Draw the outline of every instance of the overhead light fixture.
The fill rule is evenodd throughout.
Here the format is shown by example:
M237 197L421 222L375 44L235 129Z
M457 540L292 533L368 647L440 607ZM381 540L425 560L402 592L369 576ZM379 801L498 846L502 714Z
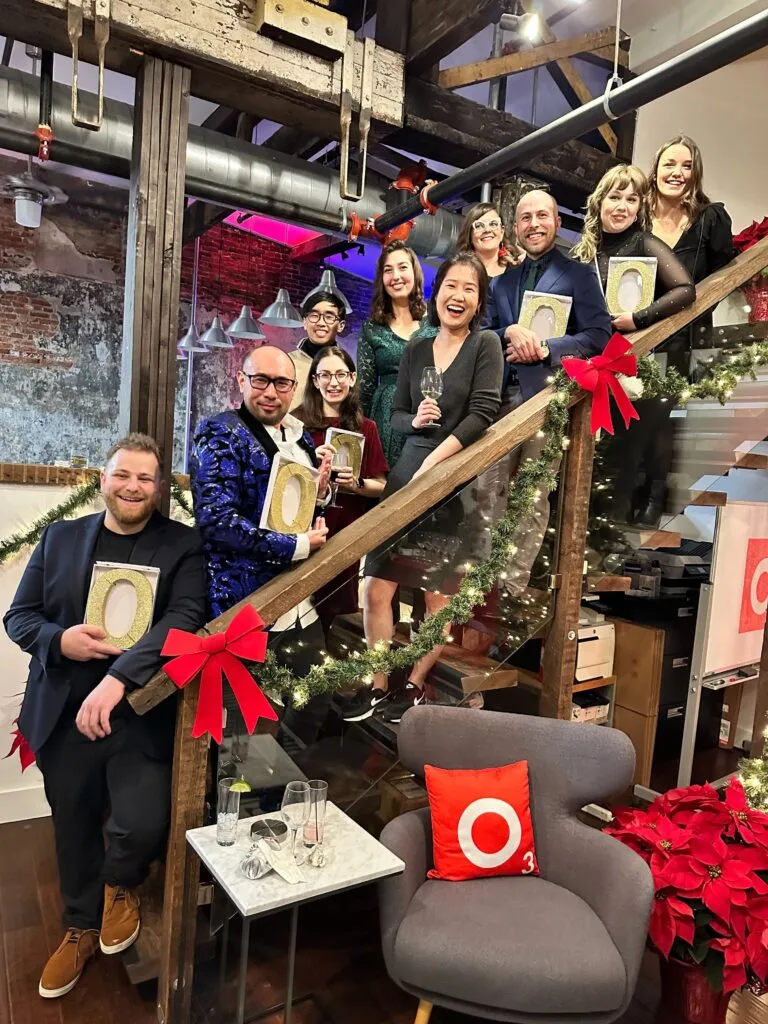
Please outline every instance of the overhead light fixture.
M540 15L534 11L521 14L503 14L500 19L499 24L502 30L527 42L532 43L539 39L541 34L541 24Z
M253 317L251 306L246 304L242 308L239 316L231 325L227 333L232 338L247 340L265 340L266 336Z
M267 307L259 318L260 323L267 326L289 328L300 328L304 325L301 313L292 305L289 293L286 288L280 288L275 301Z
M214 318L209 328L203 334L199 340L207 349L214 348L230 349L234 348L234 344L224 330L220 316L217 314Z
M193 321L177 346L177 350L184 357L190 353L202 353L207 351L206 346L201 343L197 329Z
M322 292L331 293L343 303L345 314L350 315L353 311L351 305L344 294L337 286L334 273L330 268L324 268L319 284L308 292L303 299L301 304L303 308L309 299L314 295Z
M31 171L16 175L7 175L0 178L0 196L14 201L16 223L23 227L35 229L41 226L43 206L64 204L68 201L68 196L61 189L49 185L36 177Z

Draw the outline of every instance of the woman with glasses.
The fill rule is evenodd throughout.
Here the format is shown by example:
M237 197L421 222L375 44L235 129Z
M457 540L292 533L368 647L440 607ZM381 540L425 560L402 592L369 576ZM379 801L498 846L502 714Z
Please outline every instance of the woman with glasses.
M289 353L296 367L297 386L291 408L292 413L301 401L309 378L312 361L317 354L325 349L335 346L337 337L344 329L345 306L341 298L332 292L322 291L310 295L302 307L303 322L306 337L299 342L297 349Z
M482 262L489 278L497 277L504 273L508 266L517 264L520 260L516 257L517 247L506 239L505 228L497 208L491 203L482 202L473 206L467 213L461 226L454 252L473 251Z
M423 321L426 311L423 273L415 253L400 240L384 246L377 265L371 316L361 329L357 353L361 397L364 414L374 421L378 429L386 459L391 466L398 460L406 438L391 425L392 404L400 361L407 345L421 339L434 337L437 329Z
M294 412L311 436L318 458L333 457L334 449L325 443L327 428L338 428L362 434L364 439L362 463L359 476L355 477L352 467L340 467L336 481L338 485L337 507L327 506L324 515L330 536L334 535L366 513L383 491L389 469L382 447L376 424L362 413L355 363L347 352L336 346L321 349L314 357L301 403ZM317 610L327 635L334 617L359 611L358 590L358 567L355 563L317 591L315 597Z

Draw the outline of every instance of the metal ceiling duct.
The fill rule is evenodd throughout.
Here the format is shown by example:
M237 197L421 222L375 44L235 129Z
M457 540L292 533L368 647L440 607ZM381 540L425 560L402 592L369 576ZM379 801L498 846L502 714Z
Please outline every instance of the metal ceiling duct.
M190 196L235 209L249 210L337 234L346 235L348 205L340 201L338 173L328 168L191 125L187 145L186 191ZM110 100L104 101L104 124L98 133L75 127L71 121L69 88L54 82L52 93L52 121L56 139L51 146L51 160L126 179L129 178L134 109L130 105ZM38 122L39 80L31 74L0 66L0 148L36 156L38 145L34 132ZM452 249L458 233L460 217L441 209L436 217L420 219L408 242L422 256L445 257ZM363 199L352 207L363 220L381 214L385 206L388 182L371 174ZM85 115L97 111L96 96L80 93Z

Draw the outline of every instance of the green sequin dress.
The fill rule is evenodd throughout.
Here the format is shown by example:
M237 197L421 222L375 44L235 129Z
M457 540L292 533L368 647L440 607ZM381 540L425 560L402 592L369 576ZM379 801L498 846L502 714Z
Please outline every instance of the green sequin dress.
M400 456L406 437L391 427L390 421L397 377L402 354L407 344L424 337L435 338L439 329L429 325L425 318L407 342L392 331L390 327L367 321L363 324L358 341L357 357L358 375L364 414L376 423L382 443L385 456L390 467L394 466Z

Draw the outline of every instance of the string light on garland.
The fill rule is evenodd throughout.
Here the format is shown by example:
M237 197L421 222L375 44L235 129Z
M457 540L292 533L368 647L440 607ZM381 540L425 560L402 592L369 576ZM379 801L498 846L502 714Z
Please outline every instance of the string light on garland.
M768 811L768 743L765 743L761 757L741 760L738 766L739 778L743 785L748 802L751 807L758 810ZM763 733L764 740L768 740L768 727Z

